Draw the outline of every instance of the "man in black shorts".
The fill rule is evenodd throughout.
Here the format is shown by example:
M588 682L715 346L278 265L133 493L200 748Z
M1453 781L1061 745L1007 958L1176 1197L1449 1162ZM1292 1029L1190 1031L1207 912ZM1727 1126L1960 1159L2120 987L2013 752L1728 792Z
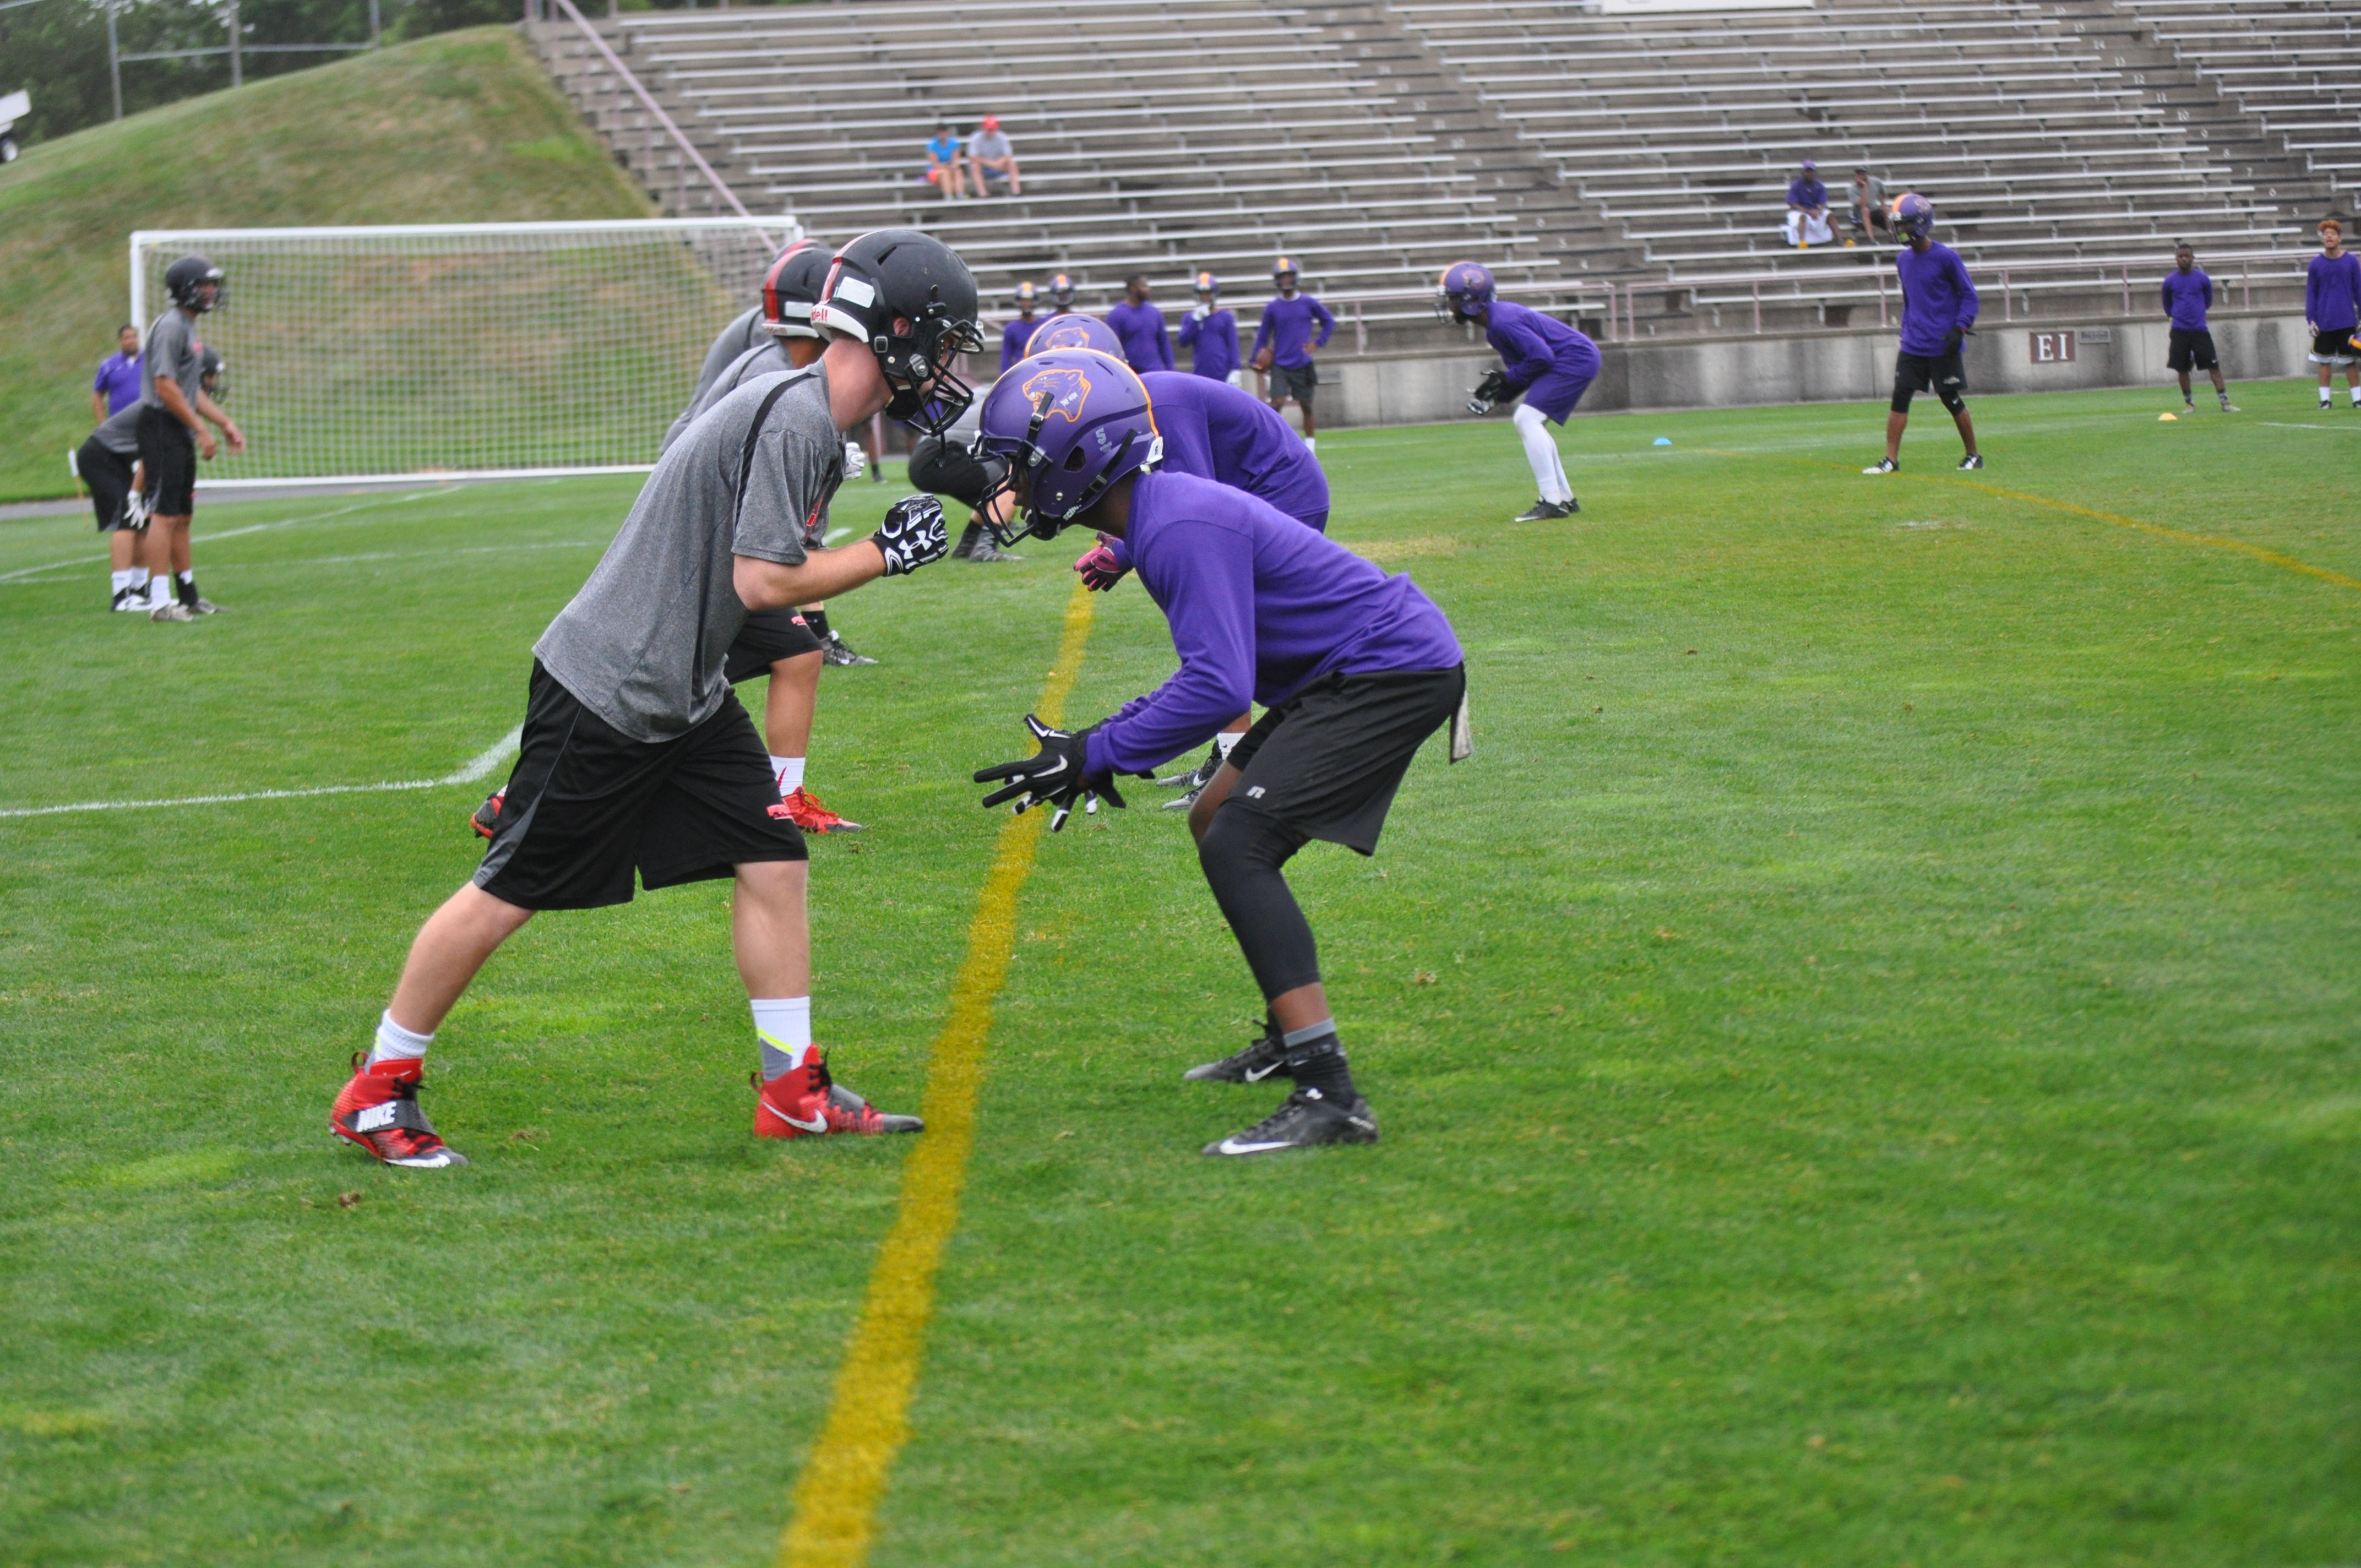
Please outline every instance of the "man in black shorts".
M148 524L145 499L138 490L137 429L142 406L135 400L100 424L75 453L75 471L89 489L100 533L110 535L112 610L148 614L148 569L137 564Z
M2162 306L2169 323L2168 368L2176 372L2186 412L2194 413L2191 370L2200 369L2209 372L2223 412L2239 411L2230 400L2208 323L2208 312L2214 299L2211 278L2196 267L2193 247L2184 243L2176 247L2174 269L2164 276L2160 294Z
M1285 1075L1295 1088L1273 1115L1202 1150L1228 1157L1378 1138L1376 1118L1354 1082L1324 991L1313 934L1282 872L1287 861L1315 838L1371 854L1411 756L1439 729L1454 728L1454 756L1465 754L1463 655L1447 620L1408 577L1386 573L1257 497L1202 477L1158 470L1160 445L1144 385L1122 362L1093 350L1055 350L1020 363L997 382L982 406L980 446L1008 464L1035 535L1079 525L1126 542L1135 571L1168 620L1181 667L1166 684L1092 727L1066 732L1027 718L1038 754L978 771L976 782L998 784L983 804L1051 806L1053 832L1075 803L1093 794L1119 807L1116 773L1143 773L1206 742L1253 699L1270 707L1224 761L1189 811L1202 869L1264 998L1267 1029L1246 1050L1188 1071L1187 1079L1246 1083Z
M928 497L898 502L871 539L836 551L806 546L807 532L843 478L843 433L881 412L935 429L957 416L971 394L945 367L979 343L972 275L941 242L907 231L879 231L854 240L837 256L813 323L832 338L816 366L759 378L723 399L658 463L606 555L537 643L521 751L482 866L421 928L370 1049L332 1106L331 1129L386 1163L429 1169L466 1163L437 1135L415 1102L425 1052L436 1029L490 954L539 910L588 908L629 902L636 877L649 889L733 876L732 938L762 1054L753 1130L758 1137L917 1130L913 1118L887 1118L833 1083L811 1036L806 843L778 795L762 741L726 679L727 656L749 611L786 607L917 569L948 551L940 506Z
M148 329L141 361L141 398L137 439L150 520L147 536L151 621L186 621L221 608L197 593L189 541L198 456L211 461L217 447L205 422L219 427L234 455L246 450L242 431L203 390L203 346L195 337L195 318L215 308L221 296L225 274L201 255L177 258L166 271L165 284L171 304Z
M1895 229L1906 243L1895 258L1903 302L1899 347L1883 461L1861 471L1872 477L1896 473L1900 446L1914 393L1931 390L1953 418L1965 450L1957 468L1972 471L1984 466L1965 400L1964 339L1973 329L1980 303L1968 271L1956 251L1931 239L1933 204L1916 192L1905 192L1894 205Z

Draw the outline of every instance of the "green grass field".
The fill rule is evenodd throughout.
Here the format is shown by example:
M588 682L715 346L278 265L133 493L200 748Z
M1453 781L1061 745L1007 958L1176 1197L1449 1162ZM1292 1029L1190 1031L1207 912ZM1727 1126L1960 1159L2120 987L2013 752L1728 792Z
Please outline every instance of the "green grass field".
M1991 470L1960 484L1946 422L1926 407L1895 480L1870 481L1883 410L1826 407L1584 420L1564 438L1585 511L1565 524L1509 526L1532 488L1505 427L1330 434L1335 535L1413 575L1453 616L1470 656L1477 758L1421 757L1373 862L1315 845L1297 863L1348 1047L1386 1130L1378 1147L1218 1167L1195 1151L1279 1096L1179 1083L1181 1068L1245 1041L1257 999L1159 792L1041 843L990 1047L968 1189L873 1562L894 1568L1061 1564L2344 1564L2361 1559L2361 546L2342 479L2361 420L2288 382L2240 389L2245 415L2157 423L2163 392L1979 400ZM717 884L535 923L496 959L437 1041L427 1103L474 1168L440 1177L381 1170L326 1136L324 1115L423 914L472 868L474 786L0 818L0 1564L767 1564L895 1198L906 1142L757 1146L746 1133L752 1049ZM83 518L0 523L0 808L439 777L517 723L531 641L589 569L632 487L592 480L381 499L200 507L200 577L230 614L169 629L104 613L104 563ZM997 829L965 774L1011 752L1057 644L1074 549L1062 540L1012 568L939 567L842 601L837 624L883 664L826 678L812 784L871 831L815 847L819 1027L843 1076L892 1108L916 1104ZM1131 583L1102 602L1070 714L1090 719L1170 670L1162 620ZM837 515L860 523L899 487L861 487Z

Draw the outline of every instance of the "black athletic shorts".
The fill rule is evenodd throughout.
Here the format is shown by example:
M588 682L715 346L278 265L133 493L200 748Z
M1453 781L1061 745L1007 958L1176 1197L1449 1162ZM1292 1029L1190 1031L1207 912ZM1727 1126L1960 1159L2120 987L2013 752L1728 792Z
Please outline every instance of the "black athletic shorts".
M807 859L803 835L787 815L753 722L732 693L711 717L680 738L654 744L623 735L583 705L535 661L519 758L511 774L494 835L474 880L476 885L504 901L532 910L599 907L631 901L634 871L647 890L730 876L737 864Z
M1274 365L1269 373L1270 397L1280 401L1291 397L1301 406L1309 407L1313 403L1318 379L1316 362L1307 361L1303 366L1291 367Z
M2361 351L2353 347L2350 340L2357 329L2353 327L2317 332L2309 358L2312 364L2347 365L2361 358Z
M2176 327L2170 330L2168 360L2168 368L2176 372L2185 372L2192 369L2213 370L2218 363L2215 346L2209 331L2204 329L2183 329Z
M749 612L745 624L727 653L726 678L733 685L766 673L778 661L823 651L820 639L810 630L799 609L784 608Z
M136 428L139 461L145 465L145 485L153 515L182 517L192 515L198 449L193 433L160 407L143 405Z
M1901 352L1897 356L1894 386L1891 406L1894 411L1906 413L1914 392L1933 391L1949 410L1955 411L1961 406L1966 385L1961 348L1957 345L1933 356Z
M1435 671L1330 674L1265 713L1234 748L1227 762L1241 772L1222 808L1258 810L1301 837L1342 844L1365 855L1373 853L1394 795L1412 757L1428 737L1453 720L1466 692L1464 665Z
M95 436L86 440L76 455L76 470L90 490L99 532L113 532L125 526L125 503L129 494L135 461L104 446Z

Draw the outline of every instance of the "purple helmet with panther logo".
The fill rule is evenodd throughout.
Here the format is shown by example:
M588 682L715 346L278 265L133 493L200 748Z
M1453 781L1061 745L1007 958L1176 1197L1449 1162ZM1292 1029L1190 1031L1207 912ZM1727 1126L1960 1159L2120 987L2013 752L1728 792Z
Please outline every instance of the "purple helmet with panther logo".
M1930 233L1934 214L1931 201L1912 191L1903 193L1894 203L1893 211L1894 230L1905 237L1913 238L1924 236Z
M1446 321L1472 321L1484 316L1496 298L1496 280L1487 267L1474 261L1458 261L1447 267L1439 282L1435 307L1438 317Z
M1060 348L1086 348L1124 357L1123 344L1114 330L1096 317L1078 313L1049 318L1030 335L1026 348L1029 356Z
M979 509L988 517L999 489L1014 488L1020 472L1026 482L1024 522L994 524L994 532L1005 545L1029 534L1047 539L1091 507L1118 480L1161 460L1161 445L1145 384L1119 357L1088 348L1061 348L1030 356L999 378L982 401L975 455L1005 459L1008 475Z

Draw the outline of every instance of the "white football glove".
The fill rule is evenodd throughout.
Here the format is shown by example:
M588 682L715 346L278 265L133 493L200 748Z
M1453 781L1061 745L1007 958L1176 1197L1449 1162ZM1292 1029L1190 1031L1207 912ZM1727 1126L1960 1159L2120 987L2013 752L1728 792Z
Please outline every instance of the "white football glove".
M859 443L848 440L845 444L845 459L844 477L847 481L858 480L865 474L867 466L867 455Z

